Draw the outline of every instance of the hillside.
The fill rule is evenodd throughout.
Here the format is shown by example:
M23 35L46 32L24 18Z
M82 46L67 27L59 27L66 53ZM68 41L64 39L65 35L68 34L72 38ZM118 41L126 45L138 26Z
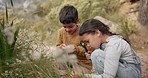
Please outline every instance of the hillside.
M120 11L119 13L125 16L130 23L131 21L131 23L136 25L137 29L137 31L136 32L131 34L129 37L131 42L133 46L136 50L138 54L141 58L142 62L142 70L143 74L142 78L147 78L148 76L148 56L147 58L148 54L148 34L147 36L148 32L147 33L148 29L148 25L144 25L140 24L139 20L138 22L139 17L138 19L139 15L138 17L140 10L141 12L140 7L140 1L139 1L135 3L133 3L127 2L123 3L121 9L120 7ZM146 4L145 2L145 6L148 5L148 3ZM145 1L146 3L146 0Z

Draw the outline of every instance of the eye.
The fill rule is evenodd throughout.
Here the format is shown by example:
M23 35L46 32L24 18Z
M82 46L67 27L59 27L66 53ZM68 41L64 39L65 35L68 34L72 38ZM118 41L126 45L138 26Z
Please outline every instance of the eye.
M84 42L85 44L89 43L89 40L85 40Z
M73 28L73 26L69 26L66 28Z
M62 26L65 28L73 28L73 26Z
M80 41L80 43L81 45L86 47L87 46L86 42L82 41Z
M62 26L65 28L66 28L66 26Z

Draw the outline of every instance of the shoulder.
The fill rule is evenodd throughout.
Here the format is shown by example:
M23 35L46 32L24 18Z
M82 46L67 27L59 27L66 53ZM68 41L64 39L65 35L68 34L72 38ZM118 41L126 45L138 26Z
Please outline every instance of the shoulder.
M106 46L105 50L108 54L112 53L111 54L115 53L117 55L118 54L119 55L126 52L130 52L131 47L130 46L128 42L124 40L122 36L115 35L110 37L109 36L108 42ZM111 51L113 52L110 52Z
M58 28L58 32L64 32L65 30L62 26L59 30Z
M122 36L118 35L114 35L112 36L111 36L107 39L108 45L117 45L115 44L120 45L124 45L125 46L130 44L126 43L128 42L124 40Z
M63 27L58 30L58 34L66 34L65 29Z

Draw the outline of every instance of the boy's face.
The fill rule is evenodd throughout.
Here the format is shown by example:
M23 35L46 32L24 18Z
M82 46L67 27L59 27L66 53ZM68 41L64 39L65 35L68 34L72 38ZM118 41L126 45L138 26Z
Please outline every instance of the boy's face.
M63 24L63 26L65 29L65 31L72 35L77 29L77 27L76 23L70 23L68 24Z

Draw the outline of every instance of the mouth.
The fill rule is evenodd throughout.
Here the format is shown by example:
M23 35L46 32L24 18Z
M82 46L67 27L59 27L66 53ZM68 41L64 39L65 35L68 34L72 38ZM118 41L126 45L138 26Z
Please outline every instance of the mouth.
M67 33L72 34L72 32L70 31Z
M70 34L73 34L73 32L71 31L66 31Z

